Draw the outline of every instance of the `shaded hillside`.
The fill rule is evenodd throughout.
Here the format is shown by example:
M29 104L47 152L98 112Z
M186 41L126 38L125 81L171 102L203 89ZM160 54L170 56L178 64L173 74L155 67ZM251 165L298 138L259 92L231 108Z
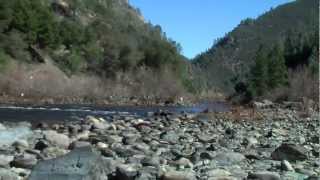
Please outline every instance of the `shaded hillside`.
M215 44L207 51L201 54L194 59L194 64L204 72L203 74L206 78L205 84L210 87L215 87L226 92L232 92L233 87L235 82L243 81L249 70L254 63L258 48L262 46L266 49L270 49L275 45L280 44L282 49L288 48L286 42L288 42L291 38L292 46L300 46L302 41L308 43L308 49L302 53L304 56L298 57L300 62L294 63L298 60L292 60L292 58L286 58L287 64L296 67L300 64L307 64L308 58L311 54L312 50L318 43L318 14L319 1L315 0L298 0L293 2L286 4L280 6L267 12L256 19L248 19L244 20L233 30L225 35L226 36L217 40ZM296 61L292 63L288 62L289 61ZM293 56L297 57L295 53Z
M135 86L147 89L151 86L155 89L154 85L171 84L188 87L188 65L184 57L180 54L181 48L179 44L166 37L160 26L145 22L139 11L131 6L126 0L16 0L10 1L0 0L0 70L5 72L11 62L22 64L31 64L48 63L57 66L68 76L86 75L95 76L101 78L104 86L107 82L102 79L114 80L109 86L114 86L115 81L120 81L128 86ZM154 76L149 83L144 83L139 74L146 76ZM171 82L161 83L156 78L163 80L164 74ZM52 78L50 79L62 79L60 77ZM11 89L6 86L1 89ZM24 75L19 73L19 77ZM41 92L45 94L49 92Z

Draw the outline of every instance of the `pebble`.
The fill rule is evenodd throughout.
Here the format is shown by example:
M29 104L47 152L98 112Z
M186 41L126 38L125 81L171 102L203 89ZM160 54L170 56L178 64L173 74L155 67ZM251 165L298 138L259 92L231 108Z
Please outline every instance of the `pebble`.
M99 117L90 116L79 122L67 122L53 126L44 125L36 130L27 129L28 138L19 138L10 141L9 146L0 147L0 179L26 179L37 164L48 161L56 161L82 148L91 148L97 152L99 160L95 159L96 163L103 163L99 172L105 171L105 175L100 173L105 179L142 180L160 179L165 180L236 180L241 179L278 180L282 179L287 180L302 178L312 180L320 176L319 163L317 159L319 146L317 139L320 129L316 119L299 119L295 112L285 109L272 109L264 108L259 110L263 118L258 121L242 121L234 122L228 118L228 114L210 113L194 115L177 114L165 112L149 114L147 118L136 118L132 116L119 117L115 116L107 120ZM9 129L0 124L2 135ZM82 168L82 164L76 163L71 166Z

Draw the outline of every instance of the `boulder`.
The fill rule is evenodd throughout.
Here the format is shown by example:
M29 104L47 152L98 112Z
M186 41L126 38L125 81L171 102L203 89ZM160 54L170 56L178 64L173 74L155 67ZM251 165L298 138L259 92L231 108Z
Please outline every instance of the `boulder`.
M162 177L162 180L195 180L196 178L194 173L190 171L191 172L179 171L172 171L174 170L166 172L165 172Z
M266 171L263 171L259 172L249 173L248 178L246 179L251 180L281 180L280 175L278 173Z
M75 141L71 143L69 147L70 151L71 150L83 147L91 146L91 144L89 142L85 141Z
M282 179L291 180L291 179L294 180L308 180L308 176L307 175L295 172L286 172L282 174ZM316 179L314 180L318 180L320 179Z
M42 153L46 159L51 159L59 157L64 155L68 153L69 151L65 149L58 147L49 147L45 149L44 149Z
M0 130L3 131L7 129L4 125L0 123Z
M59 146L59 147L67 149L68 148L70 144L70 140L68 136L64 134L57 133L56 131L48 130L43 132L46 140L48 140L51 144Z
M132 165L119 165L116 169L116 179L121 180L134 180L138 174L137 168Z
M19 175L7 169L1 169L0 167L0 180L20 180L20 177L18 176Z
M27 153L25 153L21 155L15 157L13 161L11 162L11 166L17 167L19 168L23 168L30 169L35 165L36 165L38 160L37 159L36 155Z
M295 161L300 160L302 161L307 159L308 158L307 154L307 150L304 147L292 144L282 144L281 146L274 150L276 151L272 152L271 156L273 160L277 160L282 161L282 160Z
M227 177L231 175L231 174L230 172L223 169L215 169L211 170L207 173L209 177L221 177L221 178L223 177Z
M294 171L294 169L290 163L291 162L286 161L288 160L283 160L281 163L281 170L288 171Z
M175 144L179 142L179 137L175 131L167 131L163 133L160 135L160 137L161 139L172 144Z
M27 149L29 146L28 142L26 140L22 139L21 140L17 140L11 145L17 149Z
M218 164L225 166L235 164L240 162L246 159L246 158L243 154L234 152L221 152L223 153L219 153L215 156L214 160L217 161Z
M0 130L0 148L3 147L5 147L4 148L12 145L15 141L19 140L26 139L32 135L32 132L28 126L26 126L18 125L18 126L10 128L6 128L5 130Z
M160 164L160 157L155 155L151 157L146 157L141 160L141 164L144 166L151 166L158 167Z
M215 137L209 134L201 134L197 135L197 136L200 142L205 143L211 143L215 141Z
M243 144L246 148L250 148L256 146L254 145L258 144L258 140L256 138L252 137L246 137L244 140Z
M0 154L0 168L10 167L9 166L11 161L12 162L14 160L14 156L8 155L4 155Z
M94 129L106 129L110 128L110 124L106 122L103 118L96 118L92 116L87 116L86 121L86 123L91 124Z
M181 157L183 158L181 158L177 160L172 162L174 164L178 166L178 167L185 168L185 167L189 168L193 168L193 164L189 159L185 158Z
M107 180L105 172L103 168L104 166L103 162L98 154L90 147L84 147L76 149L69 153L64 156L55 159L44 161L39 162L34 168L30 175L29 180Z
M35 149L41 151L42 151L46 148L50 146L49 145L47 141L43 140L40 140L36 142L34 148Z

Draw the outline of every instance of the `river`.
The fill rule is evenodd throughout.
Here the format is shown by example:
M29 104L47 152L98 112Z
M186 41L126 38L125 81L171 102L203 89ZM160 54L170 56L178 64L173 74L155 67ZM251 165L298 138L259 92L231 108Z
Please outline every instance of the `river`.
M89 115L91 115L108 119L115 116L137 116L143 117L147 116L149 112L154 112L165 111L175 113L183 112L192 113L196 113L201 112L207 109L213 112L223 112L229 110L229 106L224 102L206 102L191 106L105 106L83 105L58 105L36 106L20 106L4 105L0 105L0 122L16 122L27 121L32 123L43 122L51 122L72 121L79 120Z

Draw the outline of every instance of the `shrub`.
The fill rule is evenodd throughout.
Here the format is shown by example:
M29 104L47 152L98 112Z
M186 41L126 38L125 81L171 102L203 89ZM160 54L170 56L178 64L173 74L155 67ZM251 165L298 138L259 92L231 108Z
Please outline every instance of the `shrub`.
M68 69L72 72L70 73L76 73L78 72L84 67L85 61L83 57L80 53L80 52L76 50L72 50L70 54L66 57L67 65Z
M10 55L12 57L17 60L22 61L30 61L31 59L30 55L28 51L28 44L22 39L24 38L23 34L17 31L11 31L10 33L6 34L0 34L0 48L2 48L6 54Z
M271 100L276 101L281 101L285 100L294 101L301 101L301 98L306 98L311 99L318 103L319 99L319 82L317 77L305 66L301 66L295 70L290 70L289 73L289 85L287 86L279 87L272 90L268 93L267 93L265 97Z
M1 48L0 50L0 72L4 72L2 71L6 70L7 65L9 61L9 57L10 58Z

